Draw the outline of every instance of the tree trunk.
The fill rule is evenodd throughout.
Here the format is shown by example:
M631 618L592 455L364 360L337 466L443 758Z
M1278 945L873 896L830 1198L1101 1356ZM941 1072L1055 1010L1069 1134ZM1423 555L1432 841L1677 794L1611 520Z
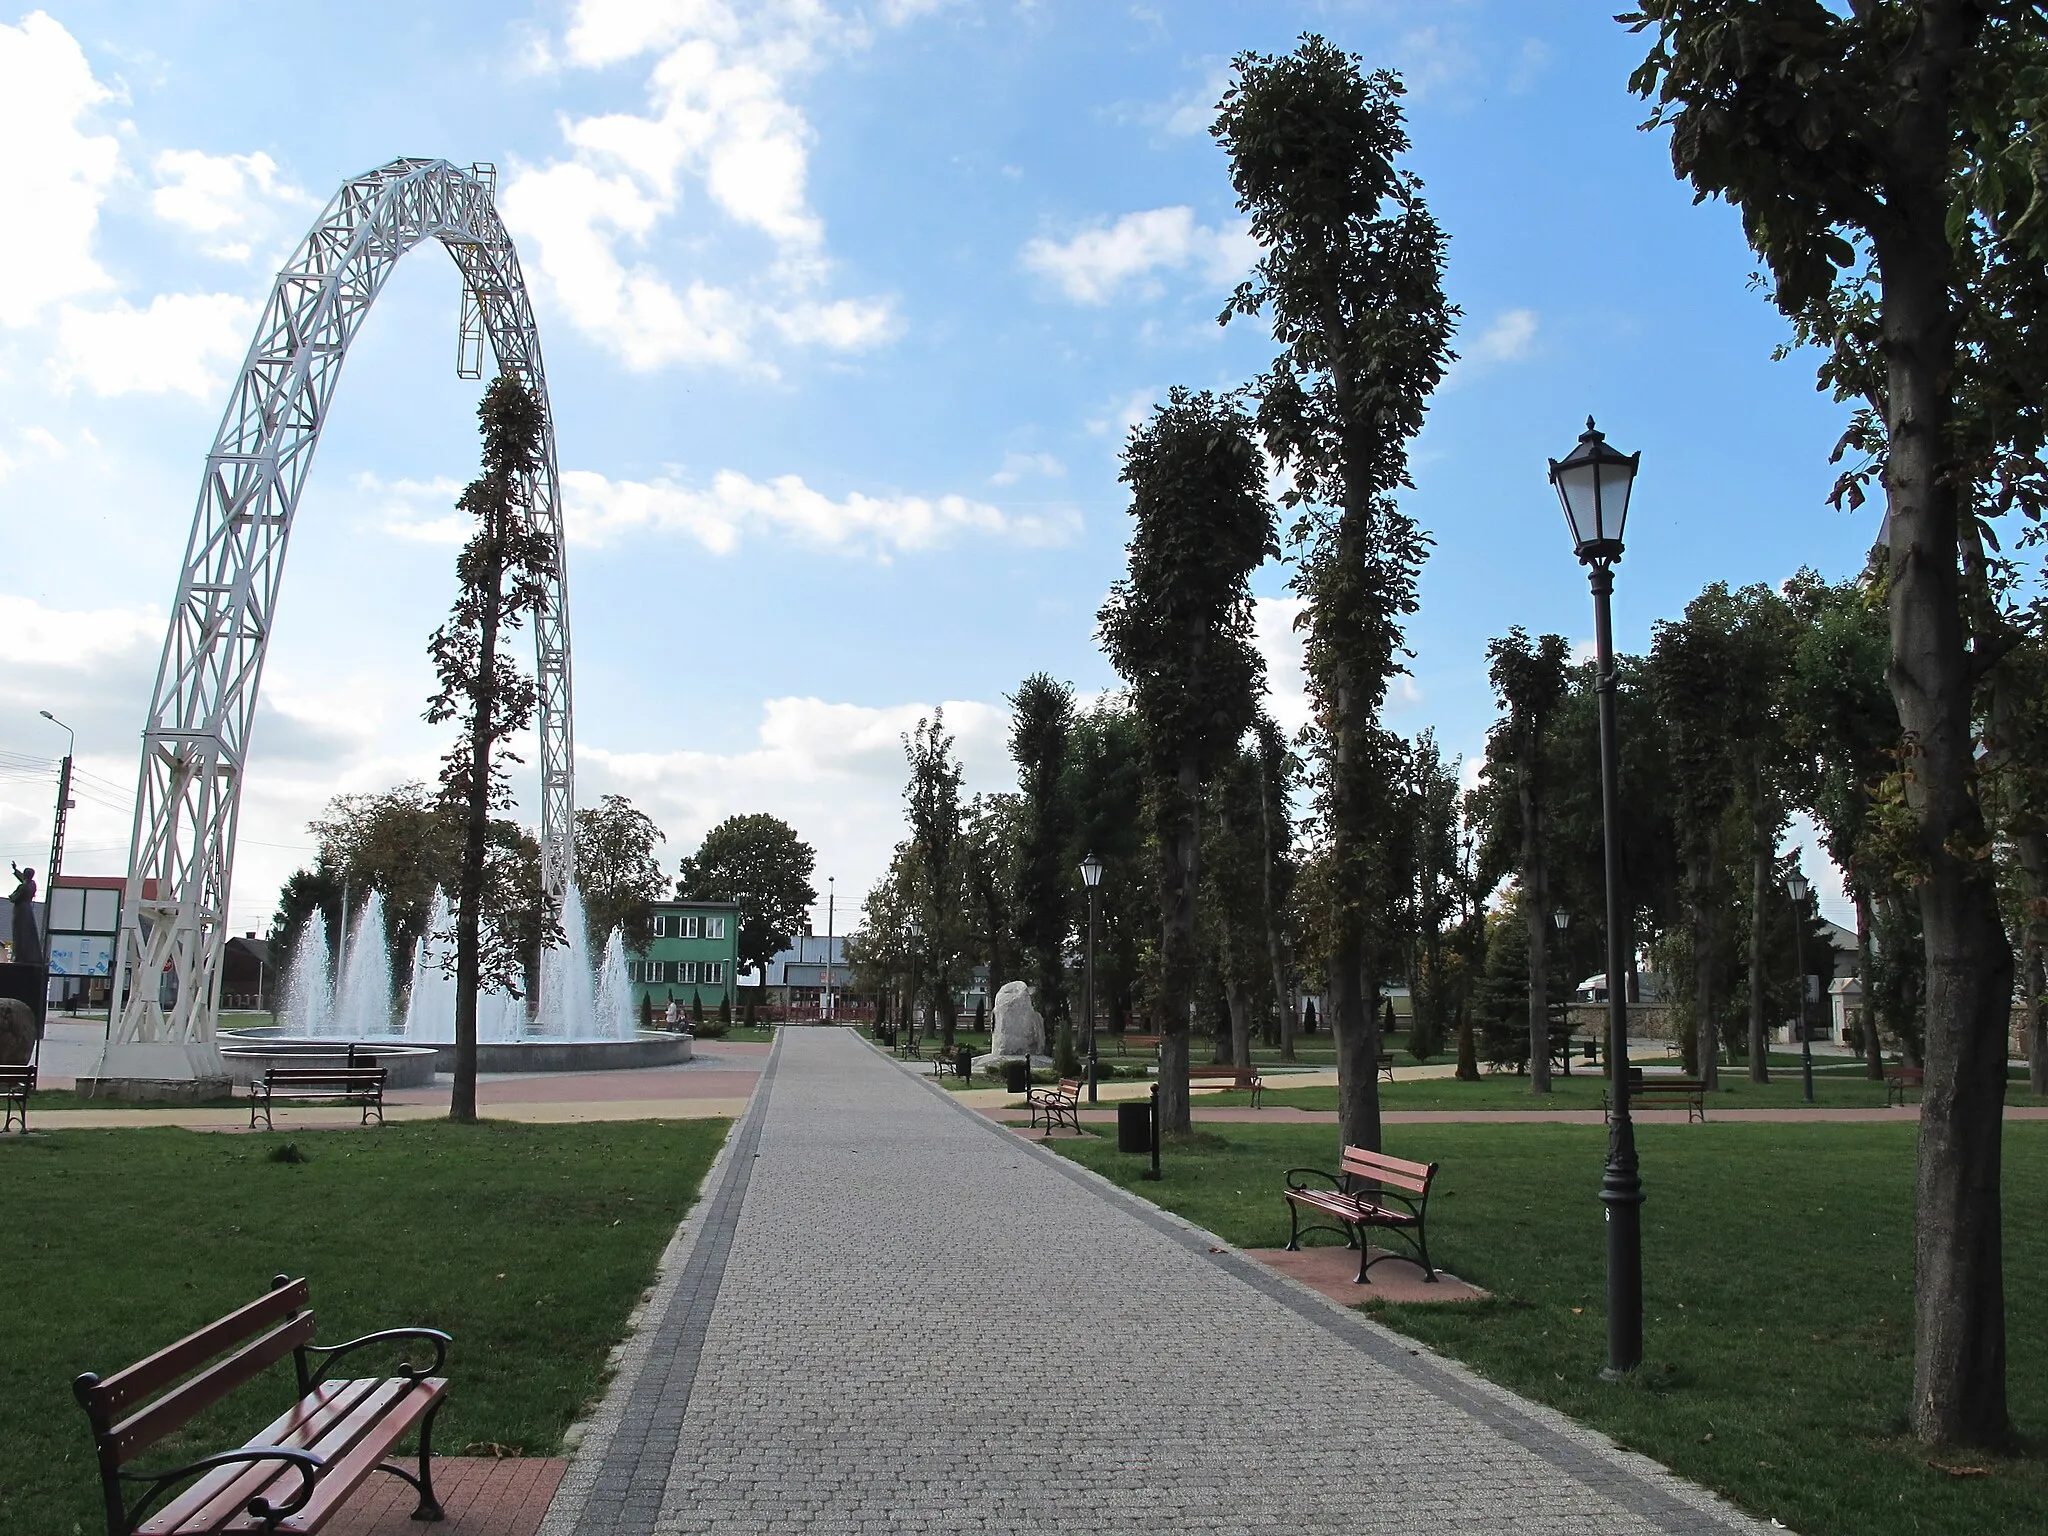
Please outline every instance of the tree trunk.
M1456 1078L1461 1081L1475 1082L1479 1080L1480 1073L1476 1057L1476 1045L1472 1024L1469 998L1461 998L1458 1009Z
M502 597L503 564L501 555L483 573L477 688L473 696L470 724L470 757L464 845L458 891L455 1056L449 1118L462 1124L476 1121L477 1021L484 872L490 816L490 769L497 728L495 650ZM493 529L492 549L503 548Z
M1196 962L1195 924L1199 871L1200 819L1200 782L1197 762L1184 758L1173 784L1164 787L1159 830L1161 877L1159 894L1162 922L1159 1072L1158 1080L1160 1128L1163 1134L1186 1134L1191 1128L1188 1087L1189 1037L1192 1024Z
M1378 987L1366 985L1364 946L1354 941L1334 946L1329 978L1328 1016L1334 1040L1339 1082L1339 1119L1342 1144L1379 1152L1382 1138L1376 1076L1380 1051L1377 1010L1373 999ZM1343 957L1347 950L1352 957L1347 964Z
M1719 1041L1714 992L1717 930L1716 888L1718 884L1715 855L1711 845L1695 859L1689 882L1694 943L1694 954L1698 1074L1709 1092L1718 1090Z
M1760 807L1752 811L1753 850L1751 917L1749 939L1748 1079L1753 1084L1768 1084L1768 1038L1765 1011L1764 947L1766 902L1769 889L1772 853L1764 837L1763 817ZM1804 977L1799 981L1803 999Z
M2043 947L2038 932L2030 924L2024 942L2023 986L2025 990L2024 1013L2029 1065L2029 1091L2037 1096L2048 1095L2048 1010L2043 1007L2044 979Z
M1283 1060L1293 1060L1295 1026L1285 980L1284 943L1274 897L1275 851L1271 810L1262 757L1261 761L1262 903L1280 1053Z
M1536 747L1531 741L1517 755L1517 774L1523 833L1521 857L1522 894L1529 945L1528 967L1531 1092L1544 1096L1552 1092L1548 1043L1548 952L1547 873L1542 853L1541 809L1535 785Z
M1973 791L1973 673L1964 630L1958 562L1957 473L1947 449L1957 331L1951 304L1952 256L1945 227L1952 146L1950 80L1954 62L1966 56L1983 21L1981 11L1955 0L1923 0L1917 32L1896 66L1900 104L1888 128L1894 176L1873 236L1883 279L1881 316L1886 363L1890 556L1891 683L1912 765L1905 784L1923 874L1919 894L1926 961L1925 1072L1917 1174L1915 1367L1910 1420L1922 1443L1993 1444L2008 1433L2000 1189L2002 1122L2014 960L1999 914L1984 818Z
M1250 1015L1251 1011L1250 987L1240 981L1233 981L1226 990L1231 1026L1231 1065L1242 1071L1248 1071L1251 1065Z
M1867 1077L1874 1082L1882 1081L1884 1074L1883 1055L1871 984L1873 916L1869 894L1859 886L1854 891L1857 924L1858 976L1863 1044Z

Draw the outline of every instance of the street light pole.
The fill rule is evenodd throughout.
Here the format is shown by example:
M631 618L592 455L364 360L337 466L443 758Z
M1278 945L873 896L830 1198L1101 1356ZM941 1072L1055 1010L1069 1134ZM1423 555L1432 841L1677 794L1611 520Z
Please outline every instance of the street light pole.
M1622 553L1628 502L1641 454L1623 455L1609 446L1590 418L1577 446L1563 461L1551 461L1550 478L1562 502L1580 561L1588 567L1596 620L1596 659L1607 920L1607 988L1609 1011L1610 1116L1608 1154L1600 1193L1607 1233L1607 1364L1602 1374L1608 1380L1623 1380L1643 1361L1641 1209L1644 1200L1630 1109L1626 967L1631 940L1621 864L1616 679L1611 622L1612 566Z
M836 878L828 877L828 930L824 974L825 982L821 1012L821 1022L830 1022L832 1010L833 952Z
M1788 879L1787 886L1793 909L1798 992L1797 1021L1801 1044L1803 1100L1810 1104L1814 1102L1814 1089L1810 1034L1807 1012L1807 977L1804 955L1805 904L1810 888L1804 876L1796 872Z
M1099 1058L1097 1053L1095 971L1096 913L1097 890L1102 874L1102 864L1091 851L1079 866L1087 893L1088 923L1084 977L1084 1011L1089 1104L1098 1103Z
M54 890L61 867L66 833L67 813L72 805L70 792L75 752L75 731L47 710L40 710L39 715L67 732L67 751L61 763L53 829L52 849L46 871L44 886L47 901Z

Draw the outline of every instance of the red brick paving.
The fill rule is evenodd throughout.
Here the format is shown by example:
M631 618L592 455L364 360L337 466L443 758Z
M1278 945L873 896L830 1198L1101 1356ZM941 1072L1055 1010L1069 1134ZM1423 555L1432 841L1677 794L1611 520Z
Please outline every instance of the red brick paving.
M1420 1265L1398 1255L1374 1263L1369 1285L1356 1283L1358 1259L1355 1250L1334 1244L1290 1252L1283 1249L1244 1249L1246 1255L1311 1287L1326 1296L1350 1307L1372 1299L1389 1302L1452 1302L1478 1300L1488 1294L1439 1269L1437 1283L1428 1282Z
M673 1067L611 1072L581 1072L482 1079L478 1084L478 1104L599 1102L702 1099L746 1099L752 1092L760 1071ZM386 1094L387 1103L445 1103L450 1089L445 1083L429 1088L394 1090Z
M535 1536L568 1463L566 1459L437 1457L433 1465L433 1484L448 1519L438 1524L421 1524L410 1519L418 1498L412 1487L393 1475L374 1473L326 1529L333 1536L418 1536L427 1531L439 1536Z

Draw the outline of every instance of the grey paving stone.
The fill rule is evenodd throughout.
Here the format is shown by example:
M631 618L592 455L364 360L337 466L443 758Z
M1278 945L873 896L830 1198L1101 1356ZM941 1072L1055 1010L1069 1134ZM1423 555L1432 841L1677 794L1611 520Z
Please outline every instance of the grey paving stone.
M845 1032L786 1030L684 1236L543 1528L546 1536L817 1532L1032 1533L1513 1531L1524 1536L1763 1529L1647 1460L1435 1357L1223 1247L1214 1239L972 1114Z

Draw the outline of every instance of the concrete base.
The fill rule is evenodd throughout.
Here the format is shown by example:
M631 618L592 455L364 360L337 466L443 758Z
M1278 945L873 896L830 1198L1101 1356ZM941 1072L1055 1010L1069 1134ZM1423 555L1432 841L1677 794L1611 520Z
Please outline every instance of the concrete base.
M225 1040L223 1054L230 1075L238 1085L254 1082L270 1068L337 1067L347 1063L352 1042L288 1039L231 1033ZM387 1089L431 1087L437 1068L437 1055L433 1048L389 1042L354 1042L358 1064L373 1064L385 1068Z
M100 1082L120 1080L178 1083L226 1080L230 1074L216 1042L212 1039L188 1043L107 1041L91 1071L80 1075L81 1083L88 1078Z
M80 1098L109 1100L119 1102L162 1104L166 1106L191 1105L232 1096L235 1082L226 1075L179 1080L136 1078L80 1077L75 1080L75 1092Z
M539 1040L479 1044L477 1068L480 1073L547 1073L589 1071L613 1071L680 1064L692 1060L692 1038L687 1035L643 1031L628 1040ZM453 1072L455 1048L452 1044L436 1044L437 1071Z
M998 1055L991 1054L972 1058L971 1069L975 1075L981 1075L1010 1062L1021 1062L1027 1058L1016 1055ZM1029 1065L1033 1071L1051 1070L1053 1064L1050 1055L1035 1055L1029 1058Z

